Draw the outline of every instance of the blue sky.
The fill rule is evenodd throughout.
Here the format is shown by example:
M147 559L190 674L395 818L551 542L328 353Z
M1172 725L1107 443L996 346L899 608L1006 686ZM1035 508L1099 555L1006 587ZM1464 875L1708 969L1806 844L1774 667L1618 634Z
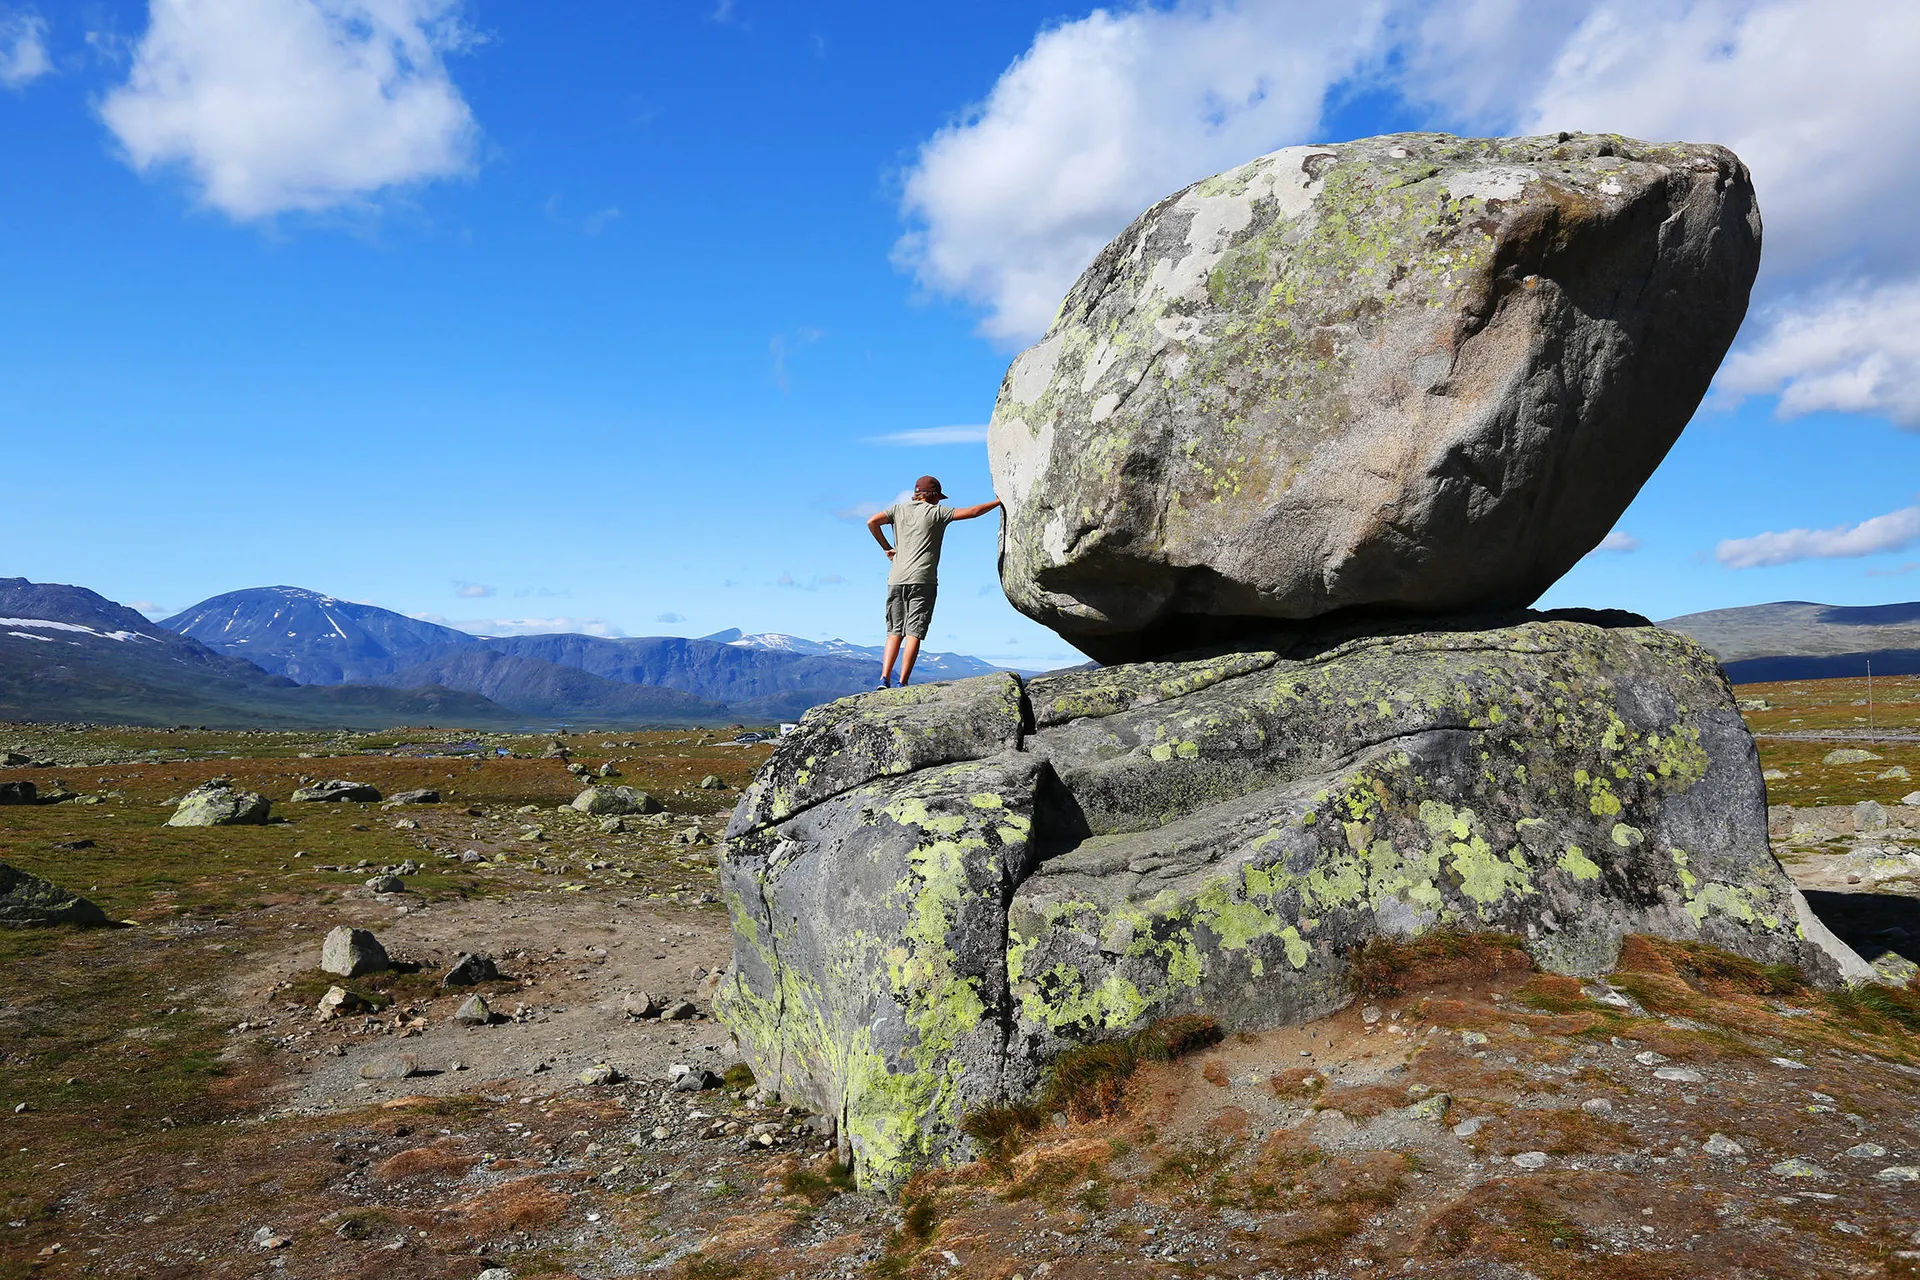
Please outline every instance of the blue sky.
M79 584L165 612L235 587L287 582L477 628L697 635L728 626L875 642L885 564L860 521L929 470L962 502L990 494L980 430L1005 368L1096 248L1160 194L1275 147L1413 128L1500 132L1564 126L1729 142L1753 164L1769 231L1762 289L1722 385L1618 527L1545 601L1675 613L1792 597L1862 604L1920 595L1920 253L1908 244L1920 110L1910 79L1920 22L1888 4L1440 1L1362 5L932 6L611 0L543 6L476 0L0 0L0 457L7 459L0 574ZM990 520L950 536L933 644L1028 667L1078 659L999 595Z

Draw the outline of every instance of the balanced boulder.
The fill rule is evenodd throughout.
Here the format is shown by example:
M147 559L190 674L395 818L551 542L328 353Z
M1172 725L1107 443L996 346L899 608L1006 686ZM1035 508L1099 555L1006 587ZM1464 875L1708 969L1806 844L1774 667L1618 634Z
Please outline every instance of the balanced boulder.
M1175 193L1146 211L1098 256L1069 293L1045 338L1011 364L988 433L995 492L1007 504L1001 580L1013 605L1101 661L1133 661L1343 611L1427 615L1526 606L1605 536L1690 419L1743 318L1760 254L1760 223L1747 168L1725 148L1581 134L1494 140L1410 133L1279 151Z
M202 786L183 797L165 825L176 827L192 827L265 824L270 816L271 802L258 793L236 790L222 782Z
M1770 851L1756 751L1713 657L1686 639L1626 615L1523 615L1433 630L1352 627L1181 660L1067 672L1024 682L1006 674L862 695L817 708L778 746L736 811L720 875L734 926L734 954L714 1005L764 1086L838 1120L863 1185L893 1186L915 1166L968 1154L959 1122L969 1110L1026 1096L1058 1053L1184 1013L1210 1014L1228 1032L1318 1018L1351 1000L1350 964L1368 941L1447 928L1517 934L1544 969L1587 976L1609 970L1630 932L1704 941L1763 962L1797 964L1818 981L1868 977L1864 963L1820 925Z
M23 928L62 925L99 926L110 923L102 909L87 899L0 861L0 928Z
M372 785L337 779L318 782L297 789L290 798L294 802L379 802L382 797L380 791Z

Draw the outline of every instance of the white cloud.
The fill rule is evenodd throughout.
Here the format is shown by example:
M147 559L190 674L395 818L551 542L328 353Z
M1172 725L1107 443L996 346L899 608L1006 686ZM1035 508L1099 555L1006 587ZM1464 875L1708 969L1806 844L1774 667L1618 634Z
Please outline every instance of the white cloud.
M1638 550L1642 544L1640 539L1625 531L1616 529L1610 532L1597 546L1597 550L1614 553L1631 553Z
M627 632L598 618L551 617L538 618L459 620L445 621L445 625L480 636L499 636L553 634L581 634L605 638L623 637Z
M987 439L987 427L983 425L952 425L946 426L913 429L866 438L864 443L897 446L925 446L982 443Z
M1043 29L980 103L927 141L907 176L902 211L911 226L895 253L926 288L980 305L985 335L1009 344L1035 338L1084 264L1135 215L1185 183L1289 143L1321 141L1327 103L1347 91L1399 93L1439 127L1486 133L1607 130L1658 140L1718 141L1735 149L1752 168L1766 225L1766 260L1756 299L1767 317L1720 388L1735 395L1781 392L1786 412L1845 407L1916 424L1916 342L1908 305L1920 292L1920 240L1909 229L1920 195L1920 111L1920 6L1875 0L1386 0L1350 6L1186 0L1164 10L1138 4ZM1850 297L1824 292L1836 278L1878 282Z
M1920 428L1920 278L1878 287L1854 285L1774 308L1761 317L1761 334L1729 358L1716 384L1719 391L1734 396L1778 394L1780 414L1789 418L1820 410L1880 414L1905 427Z
M456 580L454 586L456 596L463 598L483 598L490 597L496 594L496 588L489 585Z
M459 0L150 0L150 24L137 49L128 81L110 93L99 110L133 166L143 173L177 163L193 176L206 203L242 220L357 203L380 189L470 173L477 131L470 110L448 77L442 55L467 39L456 21Z
M896 257L929 289L966 298L986 309L982 332L1001 342L1026 341L1046 327L1067 287L1102 246L1149 204L1187 183L1252 158L1316 128L1326 88L1352 71L1376 39L1385 3L1267 3L1184 3L1172 9L1096 10L1084 19L1046 28L980 102L924 144L905 182L902 211L915 226L896 246Z
M0 87L18 90L52 70L52 63L46 48L47 23L37 14L30 11L0 18Z
M662 612L656 616L656 621L665 624L677 624L687 622L687 617L676 612Z
M1795 529L1782 532L1768 532L1746 538L1723 540L1716 549L1716 559L1725 567L1734 569L1780 565L1813 558L1850 558L1903 550L1920 540L1920 505L1871 518L1854 525L1822 530Z

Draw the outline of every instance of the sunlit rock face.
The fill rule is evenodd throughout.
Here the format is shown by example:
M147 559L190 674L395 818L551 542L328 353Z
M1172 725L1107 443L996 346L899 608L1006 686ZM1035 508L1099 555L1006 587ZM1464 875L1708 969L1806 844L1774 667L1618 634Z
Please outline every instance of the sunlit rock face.
M1000 390L988 441L996 491L1008 506L1000 575L1013 604L1100 661L1132 661L1336 613L1427 615L1525 606L1603 538L1690 419L1743 318L1760 255L1760 221L1747 168L1726 148L1578 134L1498 140L1407 134L1278 151L1171 195L1137 218L1081 275L1044 339L1013 362Z

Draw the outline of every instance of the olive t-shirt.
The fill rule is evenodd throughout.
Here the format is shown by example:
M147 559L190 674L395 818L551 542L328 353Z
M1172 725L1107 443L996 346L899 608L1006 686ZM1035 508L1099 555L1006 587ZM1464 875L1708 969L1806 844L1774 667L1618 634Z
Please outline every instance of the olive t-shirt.
M937 568L946 529L955 515L951 508L914 499L898 503L888 513L895 532L896 553L893 559L888 579L888 586L908 584L937 585Z

